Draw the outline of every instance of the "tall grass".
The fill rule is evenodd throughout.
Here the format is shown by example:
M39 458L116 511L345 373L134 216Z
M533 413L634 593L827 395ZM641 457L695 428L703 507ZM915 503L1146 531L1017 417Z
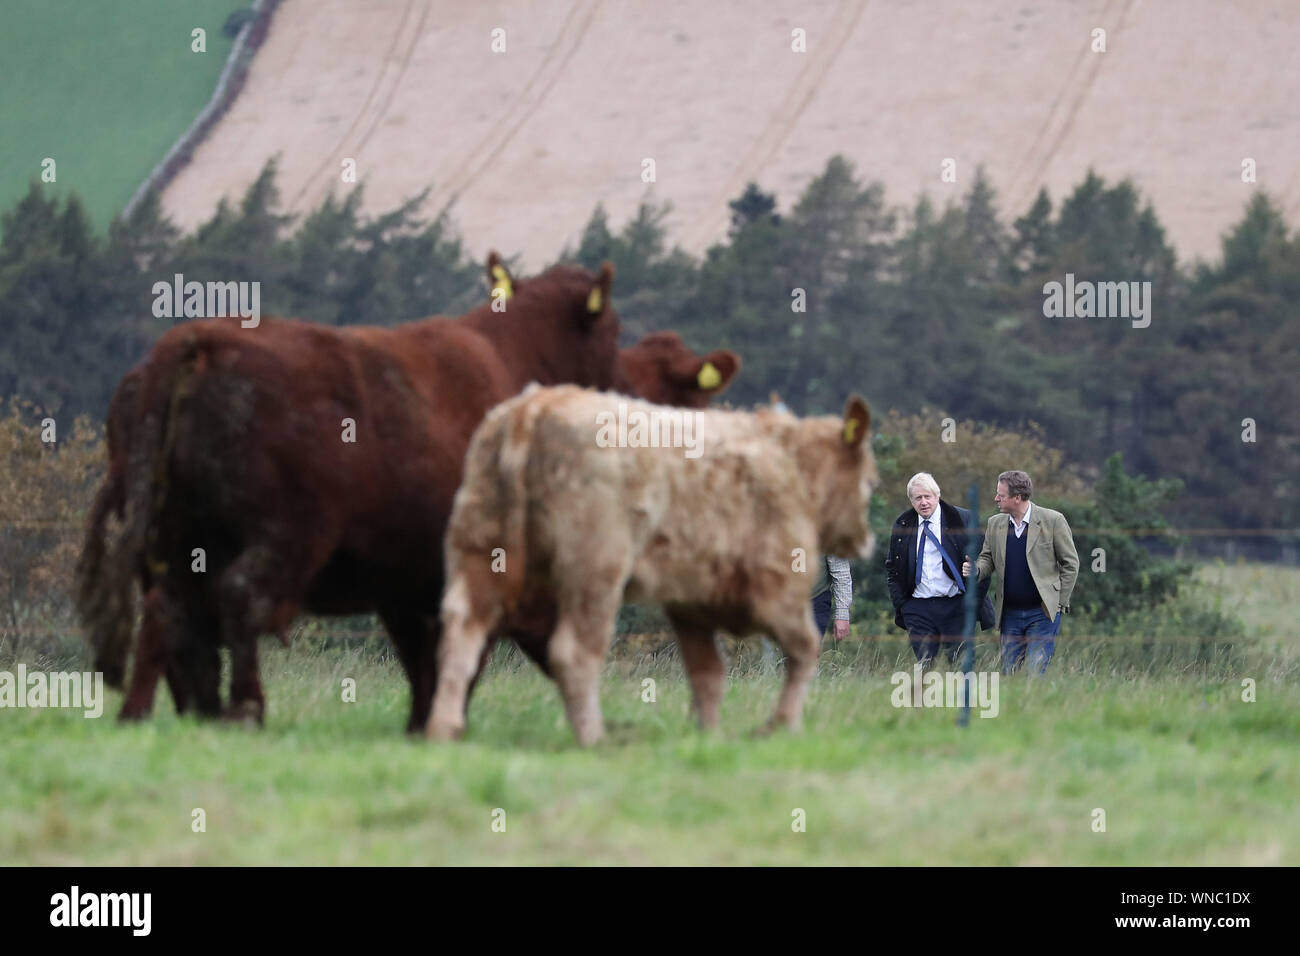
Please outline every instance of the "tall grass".
M366 618L338 627L308 620L288 648L263 644L269 714L261 732L177 717L162 693L152 722L128 726L66 710L0 710L0 861L17 864L620 864L967 864L1294 865L1300 862L1300 694L1295 647L1241 643L1207 656L1196 642L1089 639L1066 632L1046 676L1001 679L998 716L957 727L952 708L895 708L893 672L911 670L911 652L898 637L827 642L807 705L803 733L751 739L774 707L782 675L757 643L732 644L721 733L707 737L695 731L676 649L662 634L625 638L608 661L601 690L609 738L591 751L575 747L555 687L514 648L500 645L471 703L468 737L459 744L435 746L401 734L409 699L400 667ZM976 667L997 669L996 645L981 638ZM1288 575L1264 574L1258 587L1290 587ZM355 680L356 702L343 700L346 679Z

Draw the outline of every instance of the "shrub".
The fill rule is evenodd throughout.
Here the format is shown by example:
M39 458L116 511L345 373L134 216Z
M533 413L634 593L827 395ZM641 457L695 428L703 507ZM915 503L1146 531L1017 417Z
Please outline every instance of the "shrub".
M43 441L42 413L31 404L12 398L0 419L0 647L8 657L15 657L26 640L36 638L37 644L26 649L38 653L66 655L78 632L71 614L70 592L74 568L80 547L82 527L95 485L102 473L105 454L103 438L85 417L63 425L52 419L56 442Z

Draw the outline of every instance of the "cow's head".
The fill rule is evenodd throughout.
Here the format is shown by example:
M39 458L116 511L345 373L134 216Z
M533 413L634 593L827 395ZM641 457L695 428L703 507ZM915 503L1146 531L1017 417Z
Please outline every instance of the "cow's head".
M623 393L637 396L653 403L691 408L704 408L731 383L741 366L740 358L731 350L716 350L703 356L692 351L675 331L652 332L632 347L619 350L614 388Z
M800 453L814 470L809 476L820 503L820 547L823 552L843 558L868 558L874 549L875 542L869 526L869 504L872 491L879 479L870 440L870 412L867 403L860 396L854 395L847 400L841 421L821 419L827 426L820 428L814 440L818 447L801 449Z
M530 367L519 370L544 386L568 383L608 390L614 383L620 318L612 305L611 294L614 266L606 261L596 274L576 265L557 265L533 277L515 278L496 252L489 254L487 269L492 289L492 302L510 329L510 334L526 346L515 351L517 359Z

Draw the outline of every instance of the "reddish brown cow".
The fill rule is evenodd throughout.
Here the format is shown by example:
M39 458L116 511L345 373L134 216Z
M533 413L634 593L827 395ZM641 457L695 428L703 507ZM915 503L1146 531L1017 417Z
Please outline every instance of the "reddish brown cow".
M228 642L232 652L231 715L262 717L264 702L256 665L256 634L268 630L283 633L300 608L326 614L379 610L412 684L411 730L423 726L434 682L442 535L470 434L488 408L532 380L571 380L590 385L613 384L697 406L724 388L740 364L732 352L694 356L673 333L659 333L622 352L611 374L606 356L618 319L608 306L611 269L595 277L569 266L516 283L493 255L488 262L495 289L508 295L504 314L485 306L458 320L428 320L391 329L328 329L285 320L264 320L255 333L227 321L192 322L171 331L120 385L108 412L109 471L94 505L79 574L80 605L107 680L116 687L122 680L133 620L132 573L137 574L146 597L133 677L121 717L145 717L164 669L178 709L214 714L219 705L217 645ZM125 522L125 533L109 555L104 527L111 512ZM204 547L207 571L193 572L193 548ZM345 441L347 419L352 418L357 441Z
M253 330L227 319L196 320L168 330L127 384L119 408L135 396L136 417L127 434L124 473L111 470L94 508L79 580L80 603L108 676L121 676L130 630L130 591L137 574L147 588L142 634L174 655L181 699L207 716L218 712L219 645L232 650L231 714L261 718L265 702L257 676L256 635L283 631L302 609L326 614L378 611L395 643L413 690L410 727L422 727L433 689L438 601L442 587L441 539L471 433L488 409L534 380L606 388L613 384L619 320L609 301L613 269L607 263L598 276L568 265L510 284L503 312L488 303L455 320L429 319L392 328L333 328L267 317ZM136 675L122 715L143 717L151 704L160 657L138 653ZM111 552L103 542L108 511L122 514L124 531ZM198 572L198 548L207 567Z
M740 358L730 350L717 350L702 357L690 350L675 331L661 331L649 334L634 346L620 350L615 373L614 389L625 394L635 396L654 403L692 408L704 408L727 387L740 368Z

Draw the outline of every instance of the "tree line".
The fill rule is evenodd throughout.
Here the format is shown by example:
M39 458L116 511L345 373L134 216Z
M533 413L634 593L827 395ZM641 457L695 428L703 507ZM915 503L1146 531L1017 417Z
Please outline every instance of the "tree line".
M1300 398L1293 368L1300 343L1294 303L1300 300L1300 244L1274 200L1255 191L1213 263L1180 264L1153 209L1130 182L1108 183L1090 172L1057 206L1044 191L1024 215L1007 224L983 173L942 209L925 197L904 208L888 203L882 185L864 181L845 159L834 156L788 211L754 183L732 202L729 235L696 258L671 244L669 206L644 205L618 229L597 206L579 238L560 258L593 267L606 258L617 266L616 297L629 342L654 329L675 328L696 348L733 347L745 365L728 398L738 406L767 401L775 390L797 414L837 413L846 394L861 391L878 411L933 415L927 425L937 437L947 417L960 429L983 425L1040 435L1088 482L1104 481L1109 457L1118 453L1129 472L1183 483L1161 507L1180 528L1230 530L1246 544L1275 540L1268 533L1297 527L1295 476L1300 473ZM274 164L269 163L238 204L224 203L192 233L180 234L153 195L97 236L75 194L60 203L34 183L26 196L0 216L0 398L19 397L54 415L102 417L114 386L173 320L153 316L153 283L181 272L188 279L259 280L263 311L333 324L386 324L466 309L485 296L481 258L465 249L448 214L423 215L423 194L376 216L361 213L361 189L329 199L298 221L281 213ZM1047 317L1043 287L1070 274L1076 282L1150 282L1150 325L1136 329L1127 319Z

